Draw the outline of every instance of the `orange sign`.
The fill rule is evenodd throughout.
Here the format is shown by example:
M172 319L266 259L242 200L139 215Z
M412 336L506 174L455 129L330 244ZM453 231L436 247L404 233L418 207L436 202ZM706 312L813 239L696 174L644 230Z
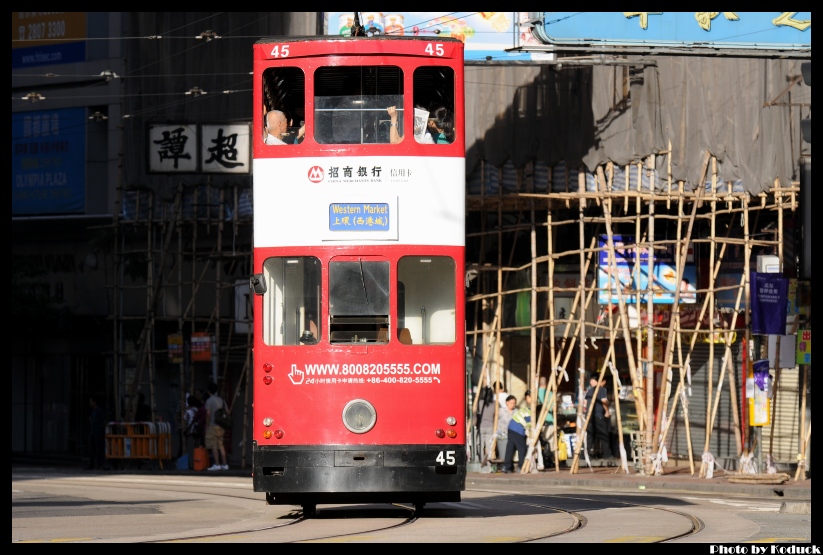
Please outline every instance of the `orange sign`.
M195 332L192 333L190 349L191 349L191 360L194 362L207 362L212 360L211 349L212 338L208 332Z

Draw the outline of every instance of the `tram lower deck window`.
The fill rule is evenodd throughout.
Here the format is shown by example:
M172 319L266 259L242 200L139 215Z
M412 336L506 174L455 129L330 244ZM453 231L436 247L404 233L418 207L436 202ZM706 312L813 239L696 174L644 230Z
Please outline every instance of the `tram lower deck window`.
M263 299L263 342L268 345L311 345L317 343L321 337L320 306L321 267L319 259L312 257L301 257L271 257L263 263L263 277L266 282L266 292Z

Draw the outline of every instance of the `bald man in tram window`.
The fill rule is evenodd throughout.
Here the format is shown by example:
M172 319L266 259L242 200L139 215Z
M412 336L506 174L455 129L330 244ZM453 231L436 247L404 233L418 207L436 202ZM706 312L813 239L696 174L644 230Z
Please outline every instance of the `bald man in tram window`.
M279 110L271 110L266 115L264 121L264 143L268 145L284 145L288 144L281 138L288 134L289 122L283 112ZM305 131L305 125L302 125L297 134L296 142L302 141Z

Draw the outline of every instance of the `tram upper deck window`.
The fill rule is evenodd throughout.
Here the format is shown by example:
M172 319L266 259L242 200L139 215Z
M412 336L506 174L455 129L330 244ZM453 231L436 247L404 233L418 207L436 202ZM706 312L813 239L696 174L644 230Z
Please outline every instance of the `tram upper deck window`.
M454 343L456 336L456 297L455 278L456 266L453 258L444 256L405 256L398 261L398 339L402 343L433 345L435 344L450 345Z
M293 145L300 142L305 131L304 124L306 119L305 106L305 76L302 69L293 67L277 67L268 69L263 72L262 86L263 90L263 105L262 109L263 119L262 140L264 144L275 145Z
M419 143L438 144L450 144L455 141L454 96L454 72L452 68L445 66L423 66L415 69L413 76L413 98L415 109L415 138Z
M270 257L263 263L263 276L266 283L266 292L263 298L263 337L265 345L309 345L317 343L321 337L320 304L321 264L316 257Z
M403 70L394 66L336 66L319 68L315 73L314 139L320 144L354 144L389 143L389 130L390 120L387 110L389 106L396 106L400 112L404 107ZM398 118L398 126L402 126L402 118Z
M389 311L389 261L358 260L356 261L332 261L329 266L329 309L330 343L363 343L384 342L388 341Z

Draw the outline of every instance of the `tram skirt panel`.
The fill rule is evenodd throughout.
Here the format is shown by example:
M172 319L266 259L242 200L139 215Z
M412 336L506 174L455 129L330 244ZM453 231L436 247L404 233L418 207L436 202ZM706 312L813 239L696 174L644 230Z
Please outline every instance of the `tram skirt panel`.
M460 501L460 492L465 489L466 469L466 455L464 446L446 445L416 446L365 446L353 450L352 446L294 447L266 447L254 445L254 491L268 492L267 501L271 504L336 503L363 502L416 502ZM451 456L454 462L448 465Z

